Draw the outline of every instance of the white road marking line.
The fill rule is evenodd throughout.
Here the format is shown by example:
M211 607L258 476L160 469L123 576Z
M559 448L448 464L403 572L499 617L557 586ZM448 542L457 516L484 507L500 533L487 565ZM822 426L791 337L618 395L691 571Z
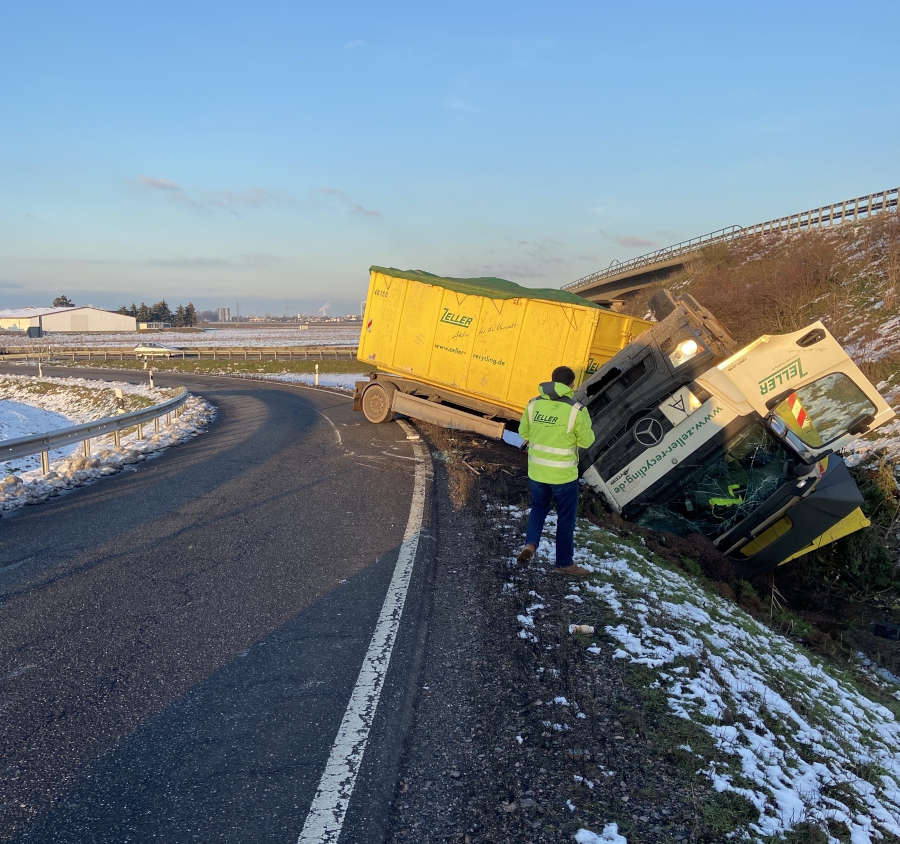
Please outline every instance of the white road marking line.
M387 451L382 451L381 454L391 459L409 460L414 461L418 461L419 458L416 456L410 457L405 455L401 455L396 453L392 453Z
M326 420L332 428L335 434L336 438L337 445L342 445L342 438L340 433L336 425L327 415L316 409L316 413Z
M412 442L417 459L411 505L408 521L389 588L358 678L304 825L297 844L337 844L365 750L394 646L411 577L423 521L427 481L430 474L430 460L421 442ZM405 430L411 430L404 421L397 421Z

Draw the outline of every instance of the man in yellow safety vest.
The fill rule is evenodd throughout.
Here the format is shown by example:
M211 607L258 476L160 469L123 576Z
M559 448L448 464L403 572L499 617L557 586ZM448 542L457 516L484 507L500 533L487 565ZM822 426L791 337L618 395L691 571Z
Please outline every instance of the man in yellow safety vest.
M528 520L525 545L518 555L519 564L526 565L535 553L551 503L555 500L557 515L555 572L574 576L587 575L587 570L574 564L574 531L578 501L578 449L590 446L595 439L588 410L573 399L575 374L570 367L560 366L553 370L551 381L540 384L539 395L528 402L519 424L519 433L528 449L528 469L531 505Z

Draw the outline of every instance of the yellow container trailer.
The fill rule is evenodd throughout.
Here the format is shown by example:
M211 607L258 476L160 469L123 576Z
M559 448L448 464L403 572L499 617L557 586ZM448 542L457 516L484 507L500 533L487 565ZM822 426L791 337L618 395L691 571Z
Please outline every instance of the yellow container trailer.
M386 421L395 411L447 427L466 429L500 437L506 420L518 421L525 406L557 365L568 365L576 372L576 386L652 324L647 321L605 309L574 294L556 289L531 289L497 278L444 278L420 270L408 271L372 266L357 359L377 367L370 380L356 383L355 404L371 422Z

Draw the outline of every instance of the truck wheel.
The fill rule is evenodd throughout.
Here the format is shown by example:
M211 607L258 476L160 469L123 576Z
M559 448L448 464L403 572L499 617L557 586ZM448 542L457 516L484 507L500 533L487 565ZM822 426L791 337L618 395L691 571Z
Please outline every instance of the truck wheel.
M393 386L389 388L377 383L368 386L365 390L362 397L362 410L367 420L373 423L381 423L389 420L392 416L391 405L392 397L394 390Z

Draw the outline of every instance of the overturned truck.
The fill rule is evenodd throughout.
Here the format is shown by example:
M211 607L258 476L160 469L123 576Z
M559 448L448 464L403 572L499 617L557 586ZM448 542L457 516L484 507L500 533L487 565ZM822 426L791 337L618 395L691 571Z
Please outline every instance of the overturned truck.
M647 527L683 535L702 533L733 560L741 576L762 573L868 525L858 488L837 452L847 439L873 430L893 417L893 412L820 321L787 335L764 335L740 350L716 318L688 295L676 302L665 290L652 300L655 324L613 313L563 291L531 291L498 279L445 279L418 271L403 272L373 267L358 356L377 367L370 380L356 384L355 405L372 421L386 421L394 412L496 437L515 425L536 386L556 364L569 364L577 373L576 398L589 410L596 439L580 456L580 474L617 514ZM528 344L534 335L543 340L538 346Z
M645 526L678 534L702 533L734 561L738 573L746 576L763 572L870 524L861 510L862 498L837 450L849 437L864 434L892 418L893 412L820 321L787 335L764 335L740 350L711 313L687 295L677 303L664 291L651 304L660 321L593 374L575 394L589 410L597 440L580 456L581 475L618 514Z

